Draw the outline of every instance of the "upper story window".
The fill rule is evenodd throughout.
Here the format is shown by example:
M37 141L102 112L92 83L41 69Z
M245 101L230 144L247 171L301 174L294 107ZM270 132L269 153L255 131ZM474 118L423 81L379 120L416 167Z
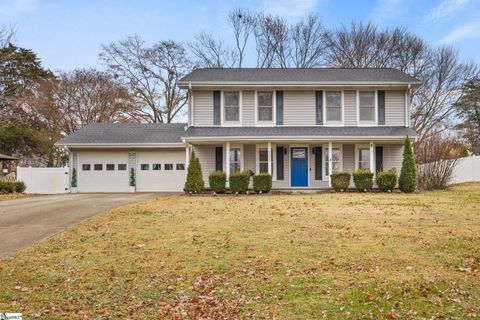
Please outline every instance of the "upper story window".
M240 92L236 91L227 91L223 93L224 107L224 121L227 122L239 122L240 120Z
M326 118L326 122L335 123L342 123L342 91L327 91L326 94L325 102Z
M360 91L358 95L359 106L358 111L359 114L358 117L359 122L368 123L375 123L375 91Z
M274 94L273 91L259 91L258 93L257 91L258 117L258 121L261 122L273 122L274 98L273 99Z

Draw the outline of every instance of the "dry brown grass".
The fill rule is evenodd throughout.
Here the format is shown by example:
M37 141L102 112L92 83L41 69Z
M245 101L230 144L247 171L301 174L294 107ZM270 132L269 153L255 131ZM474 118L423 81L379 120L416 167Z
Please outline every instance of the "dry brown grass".
M0 194L0 201L11 200L23 198L35 196L39 196L35 194L13 193L10 193L12 194Z
M149 201L121 208L92 219L0 263L0 281L3 291L0 301L0 309L48 319L73 318L103 319L124 317L134 319L157 318L197 318L212 319L251 318L307 319L322 318L350 319L369 318L478 318L480 314L480 184L460 185L445 191L408 195L402 194L342 194L196 197L180 196Z

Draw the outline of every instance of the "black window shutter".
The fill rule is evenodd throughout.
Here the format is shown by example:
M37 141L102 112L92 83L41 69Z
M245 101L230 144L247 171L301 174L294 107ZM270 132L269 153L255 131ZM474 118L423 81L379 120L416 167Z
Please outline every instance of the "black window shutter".
M315 180L322 180L322 147L314 147L315 159Z
M220 111L221 105L220 107L221 101L220 103L221 99L220 94L222 93L219 91L213 91L213 121L214 125L220 125L221 119L220 117L221 113L221 109Z
M383 171L383 147L381 146L376 146L376 151L375 149L376 155L375 154L376 165L376 172L380 172Z
M315 98L316 102L316 124L319 125L323 125L323 91L316 91L315 94L316 94Z
M215 166L216 170L221 171L223 171L223 147L216 147L215 150Z
M279 125L283 125L283 91L276 91L276 124Z
M385 123L385 91L378 91L378 98L377 96L378 102L378 124L380 125L384 125Z
M284 180L284 148L280 146L277 146L276 151L276 164L277 176L277 180Z

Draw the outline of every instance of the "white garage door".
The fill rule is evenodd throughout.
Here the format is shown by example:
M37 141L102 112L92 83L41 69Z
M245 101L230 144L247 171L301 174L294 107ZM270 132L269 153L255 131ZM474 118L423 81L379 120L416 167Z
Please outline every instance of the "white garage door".
M79 192L128 192L129 188L128 159L128 152L124 151L118 152L97 152L78 152L78 167L77 171L78 189Z
M160 151L146 151L137 153L137 186L136 190L140 192L161 192L182 191L183 189L186 175L185 152L184 150L164 150Z

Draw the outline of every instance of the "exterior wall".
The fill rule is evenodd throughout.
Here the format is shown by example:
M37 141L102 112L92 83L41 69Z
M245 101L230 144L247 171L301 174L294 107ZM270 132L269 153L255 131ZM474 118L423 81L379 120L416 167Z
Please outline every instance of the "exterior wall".
M316 126L315 113L315 90L284 90L284 126ZM193 122L194 126L213 126L213 90L195 90L192 95L193 97ZM389 90L385 92L385 126L405 126L405 90ZM357 90L344 90L344 126L357 126ZM242 126L255 126L255 91L251 90L242 91Z
M290 151L288 147L288 145L280 145L280 144L276 146L282 146L286 148L287 148L287 154L284 153L284 180L280 180L272 181L272 187L277 189L288 188L290 187L290 173L289 166L290 162L289 161ZM273 168L276 172L276 159L272 159L274 160Z
M243 91L242 94L242 118L243 126L255 126L255 92L253 91Z
M315 111L315 91L284 91L284 126L313 126L316 124Z
M211 172L215 171L215 147L221 145L193 145L193 149L200 162L205 183L205 186L208 187L209 186L208 177ZM225 162L224 165L225 168Z
M385 91L385 125L392 126L405 126L405 91L397 90L399 91Z
M403 159L403 145L401 144L385 144L383 145L384 149L384 171L391 170L389 169L395 168L399 176Z
M213 126L213 91L207 90L209 91L193 91L193 122L194 126Z
M344 125L347 126L356 126L357 124L357 104L356 97L357 99L356 91L351 90L353 91L344 91Z

